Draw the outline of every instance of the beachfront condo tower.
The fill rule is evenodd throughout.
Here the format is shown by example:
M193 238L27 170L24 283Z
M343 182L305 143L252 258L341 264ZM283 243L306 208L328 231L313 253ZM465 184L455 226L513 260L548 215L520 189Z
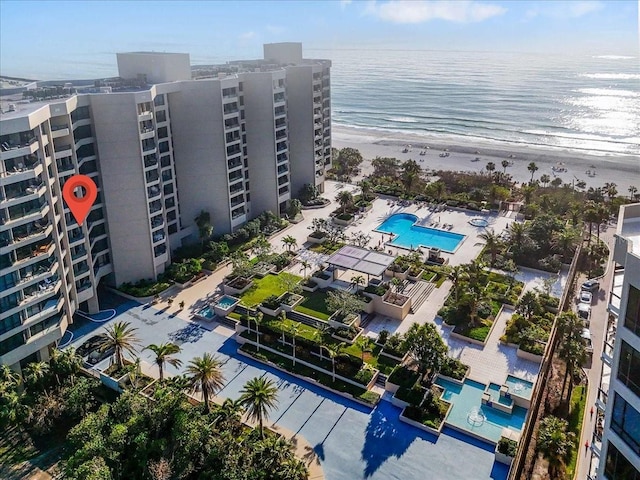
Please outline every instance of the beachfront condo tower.
M617 227L613 257L615 270L608 296L608 307L609 315L602 356L603 363L601 379L596 402L597 414L591 447L591 458L590 479L623 480L640 480L640 204L621 206Z
M202 210L209 212L215 235L231 232L267 210L285 216L290 202L306 183L323 190L325 171L331 167L330 60L303 59L301 43L264 44L264 59L191 67L189 54L142 52L117 54L118 78L85 82L38 82L21 91L1 96L0 145L0 363L17 369L31 361L48 359L50 349L58 343L76 311L98 311L98 284L115 285L159 276L171 262L171 250L199 239L195 219ZM62 197L62 185L74 174L90 175L98 187L98 196L82 226L75 221Z

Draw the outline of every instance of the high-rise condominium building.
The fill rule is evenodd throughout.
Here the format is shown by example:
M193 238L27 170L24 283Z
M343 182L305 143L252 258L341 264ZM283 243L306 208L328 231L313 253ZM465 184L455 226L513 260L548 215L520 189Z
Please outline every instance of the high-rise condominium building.
M97 287L101 280L110 286L158 276L170 262L171 250L198 239L194 218L203 210L209 213L216 234L229 233L266 210L285 215L290 201L306 183L314 185L322 192L325 172L331 165L330 88L330 61L303 59L301 43L265 44L263 60L240 61L191 69L189 55L144 52L117 54L119 77L83 85L44 86L2 99L0 126L0 362L17 368L30 361L48 358L49 350L62 337L76 310L94 312L98 310ZM61 195L63 184L75 173L91 176L98 187L98 197L83 225L76 223Z
M613 255L615 270L608 300L609 317L602 357L603 362L601 382L598 387L596 427L593 433L590 479L625 480L640 480L640 204L621 206L615 238L616 242Z

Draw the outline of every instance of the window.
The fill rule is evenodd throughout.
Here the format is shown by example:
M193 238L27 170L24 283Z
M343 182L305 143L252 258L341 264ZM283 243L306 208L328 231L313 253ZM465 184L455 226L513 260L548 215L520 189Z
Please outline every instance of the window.
M168 227L168 234L170 235L176 233L177 233L177 224L174 223Z
M161 110L156 113L156 122L164 122L167 120L166 116L166 112L165 110Z
M631 405L626 402L623 397L616 393L614 399L614 404L611 425L612 430L618 434L627 444L631 448L638 454L640 454L640 413L634 409Z
M91 126L89 125L82 125L84 126L77 127L73 132L75 142L77 142L82 139L89 138L93 136Z
M170 166L171 162L171 159L169 155L164 155L166 156L162 156L160 160L161 167L166 167Z
M165 184L163 187L163 191L165 195L168 195L174 192L174 187L172 183L168 183L170 184Z
M20 346L25 344L25 341L23 332L19 332L21 333L16 334L1 342L0 343L0 355L3 355L11 351Z
M33 336L53 326L58 324L60 317L58 316L54 316L49 318L30 327L30 335Z
M169 142L167 141L163 141L159 143L159 149L160 153L167 153L169 150Z
M173 178L172 175L172 169L162 170L162 178L163 182L167 182L171 180Z
M625 316L625 327L633 331L636 335L640 336L640 290L630 285L629 290L627 306Z
M158 138L160 138L160 139L168 137L168 127L164 126L166 127L162 127L158 128L157 135L158 133Z
M622 342L618 372L618 379L622 381L627 387L637 395L640 396L640 352L637 351L624 341Z
M163 94L159 94L161 95L157 95L154 99L154 105L157 106L161 106L165 105L165 99Z
M175 209L171 211L169 211L166 216L167 217L167 221L170 222L176 220L177 217Z
M222 91L223 98L224 97L228 97L237 95L236 94L236 89L235 87L232 87L228 88L224 88Z
M174 197L170 197L165 200L165 206L167 209L171 208L175 206L175 199Z
M78 107L76 110L71 113L71 118L74 123L77 121L90 118L89 106L81 106L83 107Z
M3 334L14 328L15 328L21 325L21 316L20 311L4 319L0 320L0 334Z
M608 443L605 467L605 475L608 480L640 480L640 473L612 443Z
M238 111L238 106L237 102L231 102L233 103L228 103L223 105L223 108L224 114L228 114L233 113Z

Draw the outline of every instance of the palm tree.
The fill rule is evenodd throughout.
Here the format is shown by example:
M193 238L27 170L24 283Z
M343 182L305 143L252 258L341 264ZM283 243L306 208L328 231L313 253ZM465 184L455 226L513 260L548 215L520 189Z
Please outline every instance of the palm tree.
M448 278L451 280L454 292L454 299L457 304L459 300L460 287L462 283L467 277L467 276L462 266L458 265L451 268L448 274Z
M533 182L533 177L536 171L539 169L535 162L530 162L528 165L527 169L530 173L531 171L531 178L530 182Z
M260 348L260 336L259 327L263 322L264 316L263 312L259 311L258 311L254 317L254 321L256 325L256 335L257 349L259 352Z
M638 191L638 189L637 187L632 185L628 189L629 194L629 198L632 202L634 200Z
M293 480L302 480L307 479L309 475L309 471L306 465L301 461L295 458L290 458L281 464L279 473L285 478Z
M296 338L298 334L300 328L300 324L298 323L294 323L290 328L289 332L290 332L292 339L292 347L293 365L295 368L296 362Z
M487 230L478 237L485 241L486 247L490 253L491 257L491 267L495 264L497 253L500 243L499 237L495 233L493 229Z
M55 348L51 354L50 365L51 369L54 373L58 385L61 385L60 374L71 379L72 385L74 382L74 376L79 371L82 366L82 358L76 354L75 348L70 348L63 351Z
M367 337L363 335L361 335L356 339L355 344L361 352L361 359L364 364L364 354L368 352L371 352L372 350L371 340Z
M302 260L301 262L300 260L300 265L303 270L304 273L303 274L306 279L306 275L307 269L311 268L311 264L307 261L306 260Z
M0 404L0 427L6 428L19 422L28 412L28 408L25 403L24 400L25 395L16 391L10 390L12 391L3 392L1 391L3 400Z
M604 186L604 190L611 201L615 196L616 196L618 192L616 186L617 188L617 184L612 182L606 182Z
M356 292L363 284L364 286L365 281L364 277L360 275L356 275L351 278L352 286L353 284L356 288Z
M213 227L211 224L211 220L209 212L201 210L194 220L198 229L199 234L201 241L201 245L204 246L204 243L210 238L213 233Z
M401 280L397 277L393 277L390 282L393 287L395 292L397 293L399 291L400 287L402 284L402 280Z
M503 168L503 173L506 174L506 169L510 166L510 162L509 161L505 159L506 160L502 160L501 164Z
M332 374L333 380L335 383L335 377L336 375L335 370L335 366L336 358L344 355L344 350L346 346L346 343L342 342L338 344L329 344L321 346L326 350L328 355L331 360L332 364Z
M288 235L284 237L281 240L283 244L287 249L289 251L295 246L297 246L297 241L294 236Z
M345 190L341 190L336 197L336 200L340 205L342 209L342 214L346 213L347 209L353 205L353 196L350 191Z
M326 339L329 329L328 325L322 325L315 331L314 336L314 340L319 346L320 359L321 363L324 360L323 355L323 351Z
M544 174L540 176L540 181L545 188L547 185L551 180L551 179L548 174Z
M485 169L486 169L489 175L491 175L493 171L495 171L496 166L494 162L488 162L486 165Z
M217 357L205 351L202 357L197 357L190 361L186 368L186 374L193 391L202 391L205 408L205 412L209 414L209 403L210 395L212 395L223 386L225 380L220 368L222 363Z
M150 350L156 355L155 362L157 364L159 371L159 379L162 383L164 379L164 365L169 364L175 367L179 367L182 363L182 361L171 356L181 352L181 348L177 345L170 342L158 344L152 344L146 347L145 350Z
M589 230L589 242L591 242L593 224L598 223L599 219L598 206L593 202L588 202L586 206L586 210L584 211L583 218L585 222L587 222Z
M277 397L278 393L278 389L275 383L271 380L261 377L256 377L245 384L241 392L240 402L245 408L249 419L258 422L261 436L264 437L263 424L264 420L268 418L268 413L277 406L278 402Z
M514 222L509 227L509 242L513 247L515 251L514 253L519 253L521 250L527 234L526 228L524 223Z
M25 381L28 385L33 386L42 385L48 376L50 372L50 366L45 362L32 362L25 367L23 372Z
M549 462L549 468L550 478L558 478L557 474L559 468L568 456L572 447L573 441L573 434L566 431L568 426L567 421L553 416L549 416L542 419L540 426L538 436L537 448Z
M370 181L366 180L362 180L358 184L361 190L362 197L365 201L370 199L372 197L373 193L373 187Z
M577 231L573 228L567 227L560 231L554 233L551 244L564 259L569 258L571 254L573 254L578 236Z
M12 388L18 386L21 381L21 377L20 374L11 369L8 365L0 365L0 385L7 385Z
M222 405L218 407L216 411L217 415L213 421L211 425L216 425L219 421L223 419L227 421L239 422L243 413L244 413L244 408L239 400L233 400L228 398L223 401Z
M586 360L586 352L585 345L581 337L582 327L582 321L572 312L564 312L558 318L558 331L561 336L561 341L558 346L558 356L565 361L566 366L562 389L563 394L569 378L569 387L567 395L563 395L563 398L570 400L573 387L573 381L575 369Z

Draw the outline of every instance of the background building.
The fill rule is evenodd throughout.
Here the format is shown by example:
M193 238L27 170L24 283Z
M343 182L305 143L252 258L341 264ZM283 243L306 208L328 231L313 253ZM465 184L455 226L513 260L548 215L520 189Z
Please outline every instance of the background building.
M593 434L590 478L613 480L640 480L640 203L620 207L615 246L613 256L615 271L609 294L608 309L610 313L602 356L603 363L601 382L598 387L596 428Z
M84 86L66 84L31 90L32 101L17 96L1 97L0 147L0 363L18 367L21 363L48 358L49 351L63 335L76 310L94 312L99 309L97 291L101 279L112 286L158 276L171 263L170 251L198 239L194 218L203 210L210 213L215 234L229 233L266 210L285 215L290 201L307 182L323 190L324 173L331 163L330 98L330 61L303 59L301 43L265 44L265 59L191 68L188 55L142 52L117 54L119 78L97 81ZM98 187L98 197L83 225L79 226L62 200L62 187L69 176L80 173L92 176Z

